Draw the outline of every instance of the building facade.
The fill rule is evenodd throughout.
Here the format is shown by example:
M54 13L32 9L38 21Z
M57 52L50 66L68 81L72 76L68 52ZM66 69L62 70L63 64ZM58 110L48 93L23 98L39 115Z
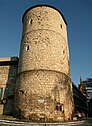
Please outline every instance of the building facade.
M22 18L23 26L22 39L21 43L19 60L18 71L17 81L15 91L15 96L14 105L15 111L14 113L16 117L24 118L29 120L29 119L37 121L38 120L42 120L46 117L46 120L58 121L67 120L71 120L73 111L74 110L73 97L72 85L70 77L70 73L69 54L68 50L67 29L67 24L65 20L63 15L56 8L46 5L39 5L30 8L24 12L23 19Z
M74 83L72 84L73 88L73 92L74 106L74 114L77 114L77 112L81 114L82 117L87 117L88 115L88 106L87 102L88 100L86 95L84 95L82 91L84 91L79 89L78 88Z
M85 96L86 94L86 96L88 100L87 102L88 106L88 116L91 117L92 117L92 78L88 78L85 80L80 79L79 89L83 89L81 91Z
M86 80L82 80L81 78L80 82L79 87L81 83L82 84L86 90L88 97L87 95L88 99L91 99L92 97L92 78L87 78Z
M67 28L67 24L65 19L61 12L55 8L51 6L45 5L37 5L39 6L34 6L25 11L22 19L23 27L22 38L20 50L20 54L19 59L16 57L4 58L0 58L0 114L8 115L12 115L18 118L35 121L44 121L42 120L51 121L58 121L71 120L73 116L74 111L78 111L87 115L87 112L92 117L92 78L88 78L87 80L83 81L81 80L80 90L73 84L70 78L70 74L69 53L68 49Z
M14 91L16 83L17 74L18 64L18 58L16 57L11 57L9 58L0 58L0 115L13 115L14 107Z
M14 101L15 89L17 77L18 67L18 58L16 57L12 57L8 58L0 58L0 115L14 115ZM74 108L73 118L75 115L75 114L77 111L86 116L87 116L88 111L87 100L88 100L86 96L81 93L81 92L74 83L72 83L73 91ZM64 113L64 108L63 104L60 104L61 99L61 95L60 91L61 89L61 85L60 87L56 87L55 91L54 96L58 98L58 102L55 102L54 107L54 109L59 113L57 114ZM43 107L44 111L43 114L44 114L46 110L47 112L47 105L43 99L39 99L37 100L40 106ZM91 110L92 104L92 100L90 100L89 103L89 107ZM89 116L91 115L91 111L89 111ZM64 84L65 83L62 83L62 87ZM63 115L64 114L61 114L61 118ZM44 115L42 116L41 117L41 118L45 116ZM51 117L50 120L47 121L51 121ZM66 79L66 81L65 84L67 81ZM66 86L65 88L67 89Z

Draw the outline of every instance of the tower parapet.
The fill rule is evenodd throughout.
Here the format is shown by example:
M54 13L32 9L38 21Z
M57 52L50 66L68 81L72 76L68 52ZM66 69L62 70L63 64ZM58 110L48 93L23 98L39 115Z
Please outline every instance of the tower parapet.
M46 5L40 5L42 6L38 6L32 7L25 12L22 19L23 23L23 32L21 44L19 62L18 73L18 77L16 86L15 97L15 114L19 116L20 114L21 118L24 118L29 119L38 120L44 117L48 120L51 118L54 121L62 120L66 120L70 119L73 111L73 103L72 90L72 86L70 78L70 70L69 59L68 44L67 39L66 22L64 18L60 12L54 8Z

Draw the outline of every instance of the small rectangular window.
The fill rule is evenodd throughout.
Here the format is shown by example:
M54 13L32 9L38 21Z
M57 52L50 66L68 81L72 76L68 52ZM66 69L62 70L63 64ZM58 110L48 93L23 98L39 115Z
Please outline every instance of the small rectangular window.
M5 88L4 97L7 97L8 95L8 88Z
M2 96L3 88L0 88L0 99Z
M64 108L63 104L62 104L58 102L56 105L56 109L57 111L61 111L64 112Z
M62 30L62 24L60 25L61 27Z

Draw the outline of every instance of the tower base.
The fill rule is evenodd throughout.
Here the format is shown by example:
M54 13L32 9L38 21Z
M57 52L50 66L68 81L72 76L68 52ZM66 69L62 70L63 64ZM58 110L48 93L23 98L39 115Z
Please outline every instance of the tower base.
M33 70L35 71L30 70L32 71L27 71L20 74L18 77L16 86L15 97L14 106L15 104L15 110L14 114L16 117L28 120L39 121L49 121L47 122L54 121L58 121L71 120L74 107L73 100L72 83L69 77L62 73L54 71L42 70Z

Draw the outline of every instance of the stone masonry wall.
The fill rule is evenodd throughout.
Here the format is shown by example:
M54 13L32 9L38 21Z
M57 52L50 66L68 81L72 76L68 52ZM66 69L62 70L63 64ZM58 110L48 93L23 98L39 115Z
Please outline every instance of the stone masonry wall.
M73 102L72 89L72 85L70 79L70 70L69 57L68 46L67 37L66 24L62 16L58 11L50 7L46 6L38 6L40 7L35 7L31 9L26 12L23 18L23 31L20 52L18 71L18 76L16 85L15 96L14 104L15 108L15 112L14 113L16 117L18 117L37 121L46 119L48 120L59 121L71 119L73 110Z
M19 73L24 71L36 69L44 69L51 70L60 71L68 75L69 77L70 71L70 67L68 54L68 50L67 43L63 38L62 36L58 34L53 31L43 30L36 30L38 31L33 31L30 33L29 33L23 37L22 41L19 64ZM29 46L29 50L26 50L27 46Z
M38 121L46 116L47 120L60 121L65 119L66 120L71 119L72 112L73 108L73 100L72 95L74 95L70 92L72 92L71 82L69 78L64 74L58 72L58 73L54 71L39 70L37 71L33 71L25 72L19 75L17 82L16 94L15 109L16 107L15 112L17 116L21 116L21 118L31 119L35 120L39 120ZM63 111L58 111L56 108L58 102L62 104L63 106ZM21 115L17 115L17 112L18 114L20 110ZM45 109L45 105L46 103L46 107ZM64 110L64 114L63 112ZM35 115L35 119L34 117Z
M40 69L45 69L59 71L66 74L67 75L71 74L70 73L69 55L68 48L67 38L66 25L61 15L55 9L48 7L43 6L45 7L40 7L34 8L26 13L26 14L23 21L23 35L21 45L20 53L19 68L19 73L27 70Z
M17 69L18 66L16 65L2 65L4 66L0 66L0 88L2 88L2 96L0 96L0 99L3 100L4 100L5 98L6 102L4 105L1 101L0 106L0 111L1 113L0 114L5 114L8 115L6 114L10 115L13 114L13 108L14 110L13 101L14 103L13 98L15 85L16 83Z

